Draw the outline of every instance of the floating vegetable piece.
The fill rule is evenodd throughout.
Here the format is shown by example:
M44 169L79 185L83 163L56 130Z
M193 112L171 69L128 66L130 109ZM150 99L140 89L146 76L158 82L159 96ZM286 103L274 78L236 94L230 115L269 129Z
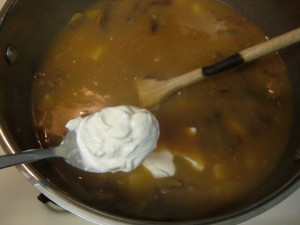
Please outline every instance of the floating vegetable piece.
M78 12L74 14L68 24L70 28L73 28L77 26L82 22L83 22L85 16L84 15L82 12Z

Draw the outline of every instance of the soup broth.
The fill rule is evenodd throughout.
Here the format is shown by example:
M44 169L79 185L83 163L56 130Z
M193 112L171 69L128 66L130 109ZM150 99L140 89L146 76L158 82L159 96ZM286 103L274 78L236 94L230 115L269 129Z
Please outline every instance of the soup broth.
M255 190L268 176L280 158L287 142L291 124L292 110L291 88L283 63L277 54L272 54L238 68L210 78L181 90L159 105L151 109L159 121L161 133L155 152L169 150L174 156L176 171L174 176L156 179L143 165L128 174L123 172L102 174L87 173L73 168L62 160L54 159L49 161L51 168L63 176L65 184L61 185L66 192L90 207L124 216L152 220L179 220L188 218L205 217L217 212L225 211ZM116 0L112 1L102 1L74 15L45 51L34 79L32 93L34 118L37 134L43 147L58 145L66 131L65 125L70 119L92 113L108 106L125 105L140 106L134 84L136 80L147 78L167 79L215 62L265 39L264 33L252 23L229 7L217 1L209 0Z

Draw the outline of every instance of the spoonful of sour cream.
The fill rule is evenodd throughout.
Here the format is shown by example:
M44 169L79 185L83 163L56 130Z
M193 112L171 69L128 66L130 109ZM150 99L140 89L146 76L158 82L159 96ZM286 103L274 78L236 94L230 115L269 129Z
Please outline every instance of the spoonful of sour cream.
M15 154L0 156L0 168L3 168L19 164L32 162L47 158L56 157L62 157L71 165L80 169L90 172L102 173L123 171L124 172L130 172L139 166L156 147L159 134L159 125L157 119L150 111L132 106L117 106L104 108L96 113L89 115L83 118L79 117L71 120L65 125L68 131L64 139L59 146L53 148L28 150Z

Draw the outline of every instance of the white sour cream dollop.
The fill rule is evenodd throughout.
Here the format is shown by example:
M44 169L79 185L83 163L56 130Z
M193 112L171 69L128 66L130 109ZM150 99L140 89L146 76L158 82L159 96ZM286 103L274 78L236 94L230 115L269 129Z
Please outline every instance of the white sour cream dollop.
M81 165L85 171L104 173L107 172L115 172L119 171L128 172L133 170L141 164L145 159L156 147L159 134L159 125L157 119L150 111L131 106L117 106L104 108L98 112L92 114L83 118L79 117L68 122L66 126L69 134L74 132L73 136L76 142L75 148L70 153L70 160L77 161L76 163Z

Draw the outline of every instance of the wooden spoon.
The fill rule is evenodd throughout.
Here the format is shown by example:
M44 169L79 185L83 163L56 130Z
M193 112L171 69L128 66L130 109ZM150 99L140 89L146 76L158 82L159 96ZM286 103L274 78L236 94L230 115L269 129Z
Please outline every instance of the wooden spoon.
M136 86L141 106L145 108L150 108L160 103L173 93L189 85L193 84L206 78L210 76L218 74L223 71L233 68L241 64L246 63L270 53L291 45L296 43L300 41L300 28L298 28L293 30L271 39L263 42L254 46L241 51L228 57L223 60L212 65L201 68L196 69L192 71L176 77L165 80L145 79L137 80L135 84Z

